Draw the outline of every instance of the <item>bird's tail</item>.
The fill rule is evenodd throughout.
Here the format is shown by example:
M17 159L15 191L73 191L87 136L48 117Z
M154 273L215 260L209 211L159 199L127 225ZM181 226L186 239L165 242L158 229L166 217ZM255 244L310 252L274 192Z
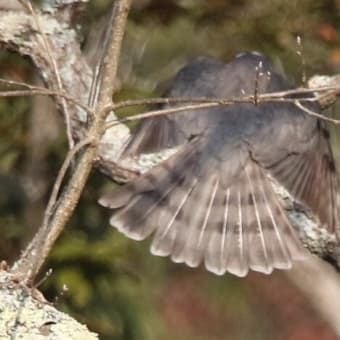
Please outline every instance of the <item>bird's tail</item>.
M203 261L208 270L219 275L229 272L238 276L245 276L250 269L268 274L275 268L284 269L290 268L293 260L302 259L305 255L305 250L288 220L265 172L257 163L249 159L236 176L227 180L223 172L216 170L207 171L204 175L197 175L197 163L199 148L188 144L185 149L134 181L101 198L99 204L114 210L110 223L127 236L136 240L142 240L153 234L151 252L156 255L169 256L175 262L182 262L192 267L196 267Z

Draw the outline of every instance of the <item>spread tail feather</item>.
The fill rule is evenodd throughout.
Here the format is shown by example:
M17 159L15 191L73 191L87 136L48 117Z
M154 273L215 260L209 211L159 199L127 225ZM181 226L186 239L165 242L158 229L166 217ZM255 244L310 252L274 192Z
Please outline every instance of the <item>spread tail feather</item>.
M102 198L99 203L116 211L109 222L131 239L142 240L154 233L151 249L152 254L163 256L170 256L174 262L182 262L192 267L196 267L203 261L208 270L219 275L229 272L238 276L245 276L250 269L268 274L275 268L286 269L290 268L293 260L303 259L305 251L280 204L263 169L256 163L249 159L236 178L231 178L226 181L223 173L213 169L202 177L195 175L197 148L192 147L174 156L132 183L120 188L112 194Z

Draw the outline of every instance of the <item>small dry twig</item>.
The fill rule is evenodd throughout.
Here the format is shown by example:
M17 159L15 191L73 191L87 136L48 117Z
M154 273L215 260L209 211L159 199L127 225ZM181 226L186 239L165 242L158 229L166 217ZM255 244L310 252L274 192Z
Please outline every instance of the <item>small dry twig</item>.
M20 0L20 2L28 11L32 16L38 31L41 35L46 52L53 72L56 79L57 89L60 92L64 92L64 88L61 80L59 68L53 53L50 41L47 35L41 27L38 15L32 5L31 0ZM74 147L74 142L72 134L71 119L66 100L62 97L59 97L62 106L65 119L66 128L66 132L70 149Z
M308 114L312 115L335 124L339 124L340 120L330 118L312 111L304 107L301 102L317 102L321 96L317 94L315 97L300 97L297 99L286 97L289 95L296 94L294 95L307 94L316 91L309 89L298 89L281 92L277 92L262 94L256 94L253 96L247 96L227 99L221 98L208 98L204 97L188 98L154 98L142 100L132 100L120 102L117 103L108 109L116 110L130 106L157 104L186 103L199 103L149 111L127 117L114 119L107 123L107 128L110 128L118 124L137 120L177 113L185 111L196 110L240 103L256 103L255 106L262 102L280 102L293 103L303 110ZM323 89L316 89L322 93L327 91L327 95L329 95L329 88ZM338 87L332 90L338 91Z
M301 61L301 67L302 73L301 78L303 86L304 84L305 86L307 81L306 70L306 65L305 61L304 52L302 41L302 39L300 35L298 35L296 39L297 46L297 50L296 52L299 57L300 57Z
M87 105L83 103L73 96L68 94L64 92L51 90L46 88L22 82L18 82L11 80L0 78L0 83L8 86L23 87L27 90L0 90L0 97L8 97L29 96L40 95L57 97L61 97L85 110L89 115L94 115L94 110Z
M336 125L340 124L340 120L332 118L326 116L313 111L309 109L304 106L303 105L300 100L295 100L294 104L302 110L306 112L306 113L310 115L318 118L325 121L330 122Z
M62 183L69 168L77 153L84 147L92 142L92 139L89 137L81 141L76 144L73 148L69 150L61 167L59 171L52 190L44 215L43 223L42 224L42 228L46 228L50 218L51 217L55 207L60 190Z

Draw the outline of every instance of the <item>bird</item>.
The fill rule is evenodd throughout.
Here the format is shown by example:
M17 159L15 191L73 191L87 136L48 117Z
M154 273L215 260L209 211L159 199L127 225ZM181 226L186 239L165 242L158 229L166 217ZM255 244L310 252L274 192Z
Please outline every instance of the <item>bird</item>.
M218 275L228 273L241 277L246 276L250 270L269 274L275 269L291 269L293 262L306 258L307 251L301 242L273 188L273 180L285 188L293 198L312 211L322 227L333 233L338 222L337 203L338 179L336 165L330 142L330 134L324 121L307 112L322 113L317 102L300 99L300 106L295 105L294 100L299 100L298 93L284 96L292 100L265 102L236 102L232 104L186 111L145 119L140 122L124 150L121 157L127 157L156 152L165 148L177 147L176 152L165 161L132 181L109 192L99 199L99 204L114 211L109 223L132 240L143 240L153 235L150 248L152 255L169 256L174 263L184 263L190 267L198 267L202 262L207 270ZM211 57L197 57L179 70L164 97L180 97L237 98L268 93L287 91L296 89L277 71L265 56L257 52L243 52L227 63ZM158 108L173 108L176 104L164 104Z

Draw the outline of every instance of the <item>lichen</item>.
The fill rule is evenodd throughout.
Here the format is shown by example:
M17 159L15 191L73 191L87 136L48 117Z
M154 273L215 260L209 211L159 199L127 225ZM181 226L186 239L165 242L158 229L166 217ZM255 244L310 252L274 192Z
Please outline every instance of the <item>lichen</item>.
M89 331L86 326L81 324L66 314L59 311L53 306L34 297L33 294L34 290L28 288L17 284L9 284L5 281L9 279L8 274L0 274L0 339L12 339L37 340L59 340L63 339L74 340L93 340L98 339L97 335Z

